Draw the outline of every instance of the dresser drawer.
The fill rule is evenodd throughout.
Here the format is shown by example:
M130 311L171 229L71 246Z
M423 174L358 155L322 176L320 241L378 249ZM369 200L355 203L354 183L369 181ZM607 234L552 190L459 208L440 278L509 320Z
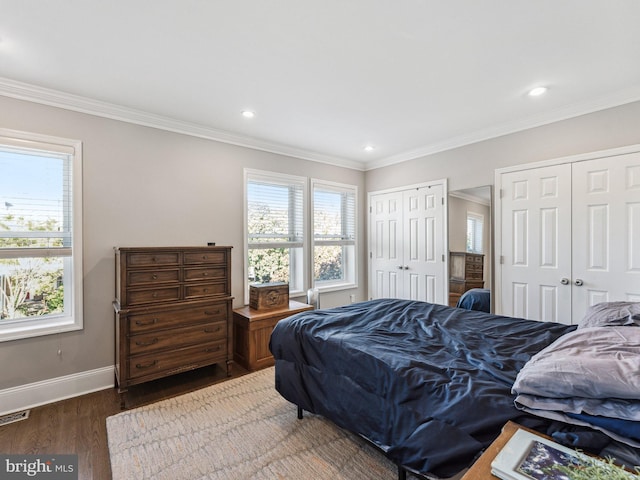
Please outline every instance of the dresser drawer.
M184 289L185 295L185 299L189 300L199 298L218 295L224 295L229 293L226 290L226 283L220 282L215 283L198 283L190 285L185 285Z
M223 251L217 251L201 250L199 251L190 251L184 253L183 261L185 265L192 264L213 264L211 263L220 264L226 264L226 253Z
M135 335L129 338L129 354L135 355L173 348L177 348L190 345L209 343L213 341L226 338L227 330L227 321L220 321L215 323L208 323L167 330L161 330L154 332Z
M127 281L129 286L148 285L153 285L163 283L172 283L170 282L178 283L180 279L180 271L177 269L147 270L131 270L127 272L128 277Z
M184 280L187 281L210 280L217 280L226 278L226 270L223 266L217 267L212 266L208 267L186 268L184 270Z
M128 375L131 379L160 373L167 375L189 370L205 365L217 362L226 358L227 353L226 348L227 339L222 339L210 343L150 354L134 356L129 357Z
M138 290L127 290L128 302L129 305L133 306L137 305L150 304L163 301L177 301L180 297L180 289L179 285L174 287L169 287Z
M177 309L165 310L160 310L155 312L136 314L130 314L128 317L128 326L129 334L134 334L186 325L202 323L211 323L227 320L227 302L218 302L199 306L185 307Z
M127 257L127 267L158 266L180 265L180 253L176 251L174 252L160 252L154 253L150 252L138 253L132 252Z

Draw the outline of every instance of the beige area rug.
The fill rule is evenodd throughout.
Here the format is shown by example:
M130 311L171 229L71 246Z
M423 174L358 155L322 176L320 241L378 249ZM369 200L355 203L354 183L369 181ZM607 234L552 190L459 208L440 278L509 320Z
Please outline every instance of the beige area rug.
M292 479L305 480L328 479L382 479L391 480L397 478L397 468L385 456L361 439L342 430L323 418L305 412L304 420L298 420L296 407L281 397L274 388L274 368L269 368L164 401L123 412L107 418L108 443L114 480L152 479L180 480L211 479Z

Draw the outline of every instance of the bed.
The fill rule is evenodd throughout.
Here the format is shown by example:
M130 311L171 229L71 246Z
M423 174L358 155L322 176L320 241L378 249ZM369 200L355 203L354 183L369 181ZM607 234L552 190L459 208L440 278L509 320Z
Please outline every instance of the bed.
M460 297L456 305L456 308L461 308L469 310L475 310L489 313L491 301L490 298L490 289L473 288L463 293Z
M422 302L392 299L379 299L335 308L304 312L279 322L272 333L270 347L275 359L275 386L282 396L303 410L324 416L339 426L360 435L381 449L401 469L428 477L447 478L469 466L474 460L498 435L508 419L545 433L557 419L542 416L513 401L519 392L511 392L518 373L535 355L555 344L556 340L576 330L575 326L524 320Z

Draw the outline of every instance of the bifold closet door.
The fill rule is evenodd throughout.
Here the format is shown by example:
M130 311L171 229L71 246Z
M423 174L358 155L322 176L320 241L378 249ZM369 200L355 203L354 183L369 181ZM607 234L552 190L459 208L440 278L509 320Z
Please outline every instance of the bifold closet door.
M369 227L370 251L370 298L397 298L417 300L445 304L446 278L445 269L444 200L444 187L441 183L418 188L372 195L370 207Z
M600 302L621 300L640 301L640 152L618 156L573 163L573 201L572 216L573 230L572 307L574 323L580 320L589 306Z
M565 164L507 173L502 175L501 210L502 222L501 249L501 313L509 316L571 324L571 164Z
M369 276L371 284L370 289L370 297L375 298L402 298L404 290L403 260L403 229L402 225L403 209L403 193L395 192L380 194L371 197L370 230L370 265L371 271Z
M446 304L445 297L445 287L446 277L445 273L444 218L443 185L434 185L429 187L408 190L403 192L403 206L404 210L403 221L404 260L403 265L405 276L404 280L405 298L433 303Z
M506 173L501 178L503 192L501 200L502 229L501 242L501 312L506 315L544 321L578 324L589 306L606 301L640 301L640 153L619 155Z

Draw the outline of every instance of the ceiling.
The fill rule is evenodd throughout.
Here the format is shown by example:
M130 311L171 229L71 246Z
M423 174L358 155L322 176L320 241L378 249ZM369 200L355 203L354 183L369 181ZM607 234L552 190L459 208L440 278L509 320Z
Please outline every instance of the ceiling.
M0 0L0 95L14 96L255 148L366 170L640 99L640 3L636 0L277 0L55 0ZM529 97L527 91L536 85L549 87L545 96ZM242 110L255 111L254 119L243 118Z

